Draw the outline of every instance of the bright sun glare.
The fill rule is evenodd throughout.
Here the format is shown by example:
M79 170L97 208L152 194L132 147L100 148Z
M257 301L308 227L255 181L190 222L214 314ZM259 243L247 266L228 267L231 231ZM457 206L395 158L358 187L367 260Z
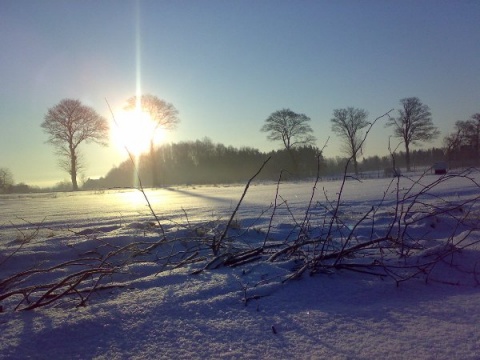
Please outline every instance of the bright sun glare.
M115 117L117 123L112 126L112 137L115 144L119 149L123 149L127 148L132 155L137 156L150 150L150 141L153 140L154 144L158 144L162 139L163 134L162 129L158 128L148 113L136 110L132 111L124 111L117 113Z

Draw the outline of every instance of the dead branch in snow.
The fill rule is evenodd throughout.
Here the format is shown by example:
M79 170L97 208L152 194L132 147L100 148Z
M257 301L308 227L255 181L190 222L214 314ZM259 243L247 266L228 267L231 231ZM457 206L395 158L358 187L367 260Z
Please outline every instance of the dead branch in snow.
M68 302L77 306L85 306L95 294L107 289L131 286L137 278L182 268L193 274L224 268L253 269L257 264L290 266L288 273L268 280L279 285L301 277L305 274L314 275L348 271L390 279L397 285L412 279L456 284L457 282L442 278L441 268L447 266L478 286L480 282L480 266L478 261L470 264L460 264L459 256L480 243L480 191L472 191L467 198L449 199L443 197L441 189L451 182L463 181L474 189L480 190L480 186L473 174L478 175L479 169L468 169L462 172L433 178L425 172L419 176L411 177L404 176L391 179L376 201L356 215L348 211L350 204L345 192L351 183L362 186L361 180L348 176L348 162L337 192L332 197L324 188L323 195L318 191L320 162L318 157L317 172L305 210L299 214L281 194L282 171L277 181L274 202L258 216L266 221L266 228L257 243L244 241L254 231L251 224L244 230L238 216L238 211L253 181L266 165L268 158L248 181L238 202L226 222L219 219L202 223L193 223L184 210L186 224L172 223L183 231L181 237L173 230L169 233L148 203L159 230L158 236L137 238L126 244L104 239L100 233L72 232L72 238L83 240L77 245L68 245L71 258L38 262L25 269L10 273L6 270L23 252L26 245L41 233L42 224L37 224L32 235L22 233L23 239L0 260L0 269L7 275L0 279L0 306L17 310L29 310ZM243 300L245 304L266 295L250 293L252 288L259 289L265 282L259 281L252 286L242 281ZM282 239L274 231L277 223L284 223L286 218L291 228L281 232ZM438 238L438 227L442 227L442 237ZM149 196L140 188L147 200ZM422 233L418 234L417 228L422 228ZM149 269L135 270L144 266Z
M231 215L227 224L224 231L217 242L215 238L212 244L212 248L214 255L218 255L217 254L222 244L226 237L234 219L237 212L246 194L251 183L260 173L269 161L270 161L271 157L268 157L263 163L255 174L248 180L243 192L234 210Z
M115 279L129 274L133 276L129 268L138 263L147 262L157 266L153 274L189 266L195 273L230 267L244 267L261 262L274 263L295 260L297 264L290 273L276 280L279 284L300 278L307 271L310 275L340 271L352 271L370 275L390 278L397 284L420 277L427 281L450 282L432 275L438 266L447 265L472 278L474 283L479 284L479 266L476 262L471 269L460 269L452 256L480 241L471 239L480 231L478 220L478 195L459 201L450 201L434 194L434 190L445 182L463 179L480 188L468 171L455 176L443 177L429 182L422 178L412 180L409 188L401 189L396 181L387 190L395 193L395 201L390 205L385 194L373 205L348 226L341 211L343 193L338 194L334 203L327 199L328 205L313 205L313 199L299 223L285 200L275 202L270 214L276 214L281 206L291 215L293 232L297 234L289 239L263 239L257 247L243 246L218 246L217 256L211 256L208 231L198 233L194 224L189 223L190 232L197 235L187 238L155 239L151 241L139 240L123 245L117 245L96 237L89 240L92 246L79 252L75 245L71 248L76 257L50 266L37 265L6 277L0 281L0 302L12 304L14 310L29 310L68 301L76 306L85 306L94 293L114 287L125 287L126 283ZM453 224L443 246L430 249L425 241L428 233L420 240L409 229L426 222L431 222L431 232L439 221L449 221ZM385 211L390 212L390 219L384 226L378 223L376 218L385 217ZM14 260L22 249L17 249L2 265ZM257 294L244 295L245 303L257 298ZM268 228L274 228L275 216L270 215ZM228 224L222 233L227 237L232 229ZM369 236L359 241L359 235L362 231ZM86 238L85 234L75 236ZM318 209L324 210L319 215Z

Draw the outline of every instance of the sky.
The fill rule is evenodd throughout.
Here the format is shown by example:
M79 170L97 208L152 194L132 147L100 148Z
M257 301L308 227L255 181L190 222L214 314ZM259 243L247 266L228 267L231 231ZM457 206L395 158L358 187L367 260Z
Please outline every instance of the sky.
M186 1L136 0L130 1L0 0L0 167L9 168L16 183L47 186L70 179L68 173L61 169L53 147L45 143L47 136L40 127L49 108L66 98L78 99L112 122L106 99L115 111L122 108L126 100L138 92L152 94L176 106L181 121L177 129L167 134L163 142L193 141L207 137L214 142L237 147L248 146L264 151L281 148L281 144L268 141L260 128L272 112L285 108L310 116L318 147L322 148L329 138L324 154L329 158L341 155L341 142L331 131L330 121L334 109L352 106L368 110L370 121L392 109L395 116L402 98L415 96L430 107L433 121L441 132L440 138L428 146L440 146L445 135L452 131L455 121L467 119L480 109L480 2L472 0L456 1L429 0L251 1ZM127 159L125 151L112 143L106 147L87 143L81 148L85 164L83 178L97 178ZM363 156L386 155L392 128L385 128L383 119L371 130Z

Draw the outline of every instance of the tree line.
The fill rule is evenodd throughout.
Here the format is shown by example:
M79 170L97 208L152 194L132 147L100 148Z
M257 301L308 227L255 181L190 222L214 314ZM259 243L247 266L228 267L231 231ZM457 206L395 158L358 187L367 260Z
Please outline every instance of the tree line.
M272 158L257 178L263 180L277 180L282 169L284 179L298 179L316 176L319 161L323 169L324 160L320 151L316 146L307 145L294 147L289 153L284 149L263 153L256 149L248 147L236 148L218 143L213 143L209 138L201 140L167 144L157 147L154 154L156 161L156 167L152 170L150 154L141 156L137 165L138 174L144 186L151 187L156 180L156 186L166 186L178 184L213 184L243 182L248 180L258 169L267 158ZM135 171L133 162L128 159L118 166L111 169L105 177L96 180L88 179L83 187L89 189L95 188L130 187L135 184ZM152 176L152 171L157 172L156 177Z
M477 165L480 159L480 113L475 113L467 120L460 120L455 123L453 132L444 138L444 146L447 160L452 163L460 164L460 166L472 166Z
M263 181L278 181L281 173L282 180L294 180L314 178L318 175L325 180L338 178L345 170L349 159L345 157L325 158L317 147L309 145L296 146L289 151L282 149L266 152L262 152L256 149L247 147L236 148L218 143L213 143L209 138L201 140L162 145L156 149L157 169L161 186L204 184L242 183L248 180L258 169L267 158L271 159L256 179ZM88 190L103 188L130 187L135 186L134 165L130 160L126 160L118 166L111 169L106 176L99 179L88 179L82 188ZM364 157L358 164L358 177L385 177L385 169L392 168L392 155ZM412 150L411 155L413 169L423 169L444 158L444 150L437 148L425 150ZM143 155L137 166L143 185L148 187L153 186L149 155ZM406 167L404 151L394 155L396 167ZM347 172L354 174L354 166L351 162L347 168Z
M338 156L332 159L323 157L320 150L313 146L307 145L294 147L291 152L281 149L268 152L262 152L254 148L247 147L237 148L213 142L207 138L200 140L166 144L156 148L157 168L160 183L164 186L174 185L235 183L247 181L251 176L267 158L271 159L257 178L263 181L278 181L281 173L282 180L293 180L313 178L320 174L322 180L338 179L344 171L350 158ZM98 179L87 179L78 187L84 190L93 190L110 188L135 186L135 171L133 163L128 159L112 169L104 176ZM396 167L406 168L404 152L400 151L392 155L378 156L363 157L358 163L359 177L385 177L385 169L391 168L394 160ZM49 188L32 187L22 183L15 185L12 173L3 167L0 171L0 193L20 193L50 191L68 191L72 189L71 183L61 182ZM413 170L429 168L433 163L444 160L445 153L444 148L414 149L411 154ZM148 187L153 185L150 163L150 154L145 154L140 158L137 166L143 185ZM353 175L354 167L351 161L347 171Z
M281 169L285 170L285 176L296 177L310 176L319 169L325 173L336 166L324 158L317 146L309 116L286 108L274 112L265 120L260 130L267 133L267 139L281 144L281 149L265 154L248 147L237 149L220 144L213 144L209 139L159 146L153 141L158 130L174 130L180 122L177 109L171 104L153 95L143 95L128 98L124 110L147 113L155 126L146 142L149 142L149 152L140 156L138 172L148 186L159 186L178 183L212 183L244 181L268 155L275 159L262 177L270 179L276 176ZM41 127L48 136L47 142L54 147L60 165L70 176L72 190L79 190L78 175L84 169L80 149L80 144L92 142L107 146L109 133L108 121L93 109L74 99L63 99L56 105L48 109ZM400 106L395 117L388 111L386 126L393 129L392 136L401 140L404 151L396 151L395 166L400 164L410 171L412 167L412 146L425 144L441 135L432 119L430 108L416 97L400 99ZM337 136L342 145L342 152L351 164L351 171L357 175L361 171L358 160L362 155L369 129L376 120L369 121L367 110L351 107L334 109L330 123L332 132ZM444 138L443 154L440 160L446 160L464 166L477 165L480 157L480 112L467 119L455 122L453 132ZM103 179L112 186L126 186L120 174L127 171L131 180L134 168L133 158L112 169ZM11 186L5 173L0 179L0 188L4 193L7 186ZM392 166L392 156L390 162L380 161L384 167Z

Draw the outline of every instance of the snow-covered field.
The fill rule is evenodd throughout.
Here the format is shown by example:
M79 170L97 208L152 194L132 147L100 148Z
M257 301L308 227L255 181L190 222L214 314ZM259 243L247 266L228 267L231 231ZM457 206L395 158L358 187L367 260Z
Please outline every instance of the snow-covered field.
M91 359L174 359L178 358L299 359L480 359L480 200L480 172L472 171L442 178L431 175L397 179L347 180L338 200L342 182L318 182L312 201L313 182L270 184L252 183L227 232L225 227L244 190L244 186L205 186L147 190L146 195L159 220L153 217L141 192L134 190L50 194L6 195L0 197L0 343L0 358L11 359ZM263 248L244 263L229 266L223 257L213 255L212 241L220 242L218 254L243 254ZM66 288L52 286L86 269L90 271L75 288L71 284L69 294L54 298ZM272 254L302 241L302 246L277 255L273 261ZM292 280L290 276L307 264L298 279ZM364 243L378 239L371 247L361 247ZM342 253L342 258L318 256ZM51 292L37 286L50 284ZM340 251L361 246L347 254Z

